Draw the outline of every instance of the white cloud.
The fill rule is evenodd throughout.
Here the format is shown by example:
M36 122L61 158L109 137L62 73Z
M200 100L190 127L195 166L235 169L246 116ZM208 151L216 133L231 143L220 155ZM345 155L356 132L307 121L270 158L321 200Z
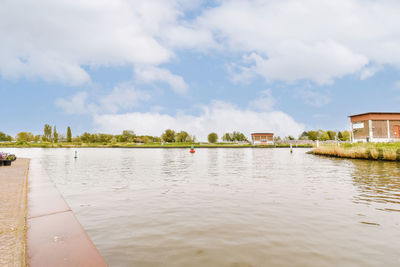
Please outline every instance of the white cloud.
M89 98L89 94L86 92L80 92L72 96L70 100L60 98L56 100L55 104L62 109L65 113L78 115L83 114L89 114L116 113L121 111L125 111L137 106L141 101L145 101L150 98L150 94L136 89L130 83L124 83L117 86L107 95L94 96Z
M340 77L346 74L355 73L367 63L368 59L364 56L353 53L345 47L336 43L321 43L310 45L306 45L302 43L294 42L289 42L281 45L274 53L270 53L268 58L264 58L254 52L249 57L254 60L254 65L248 68L268 80L276 80L292 82L309 79L319 84L324 84L331 83L333 78Z
M386 64L400 67L400 37L398 33L400 29L400 22L398 15L400 8L400 1L346 0L331 1L327 0L306 0L302 1L292 0L271 1L251 0L228 0L220 2L219 7L208 9L196 22L213 32L214 36L228 51L248 55L253 59L253 63L250 67L246 65L244 78L252 77L249 72L257 74L268 80L279 80L287 82L292 82L300 80L311 80L319 84L330 83L336 78L351 74L357 74L361 72L362 79L374 74L375 70Z
M167 82L178 94L187 90L187 85L183 78L160 66L176 57L176 52L185 49L204 51L212 49L219 55L225 53L246 58L248 63L230 62L234 65L233 78L236 82L248 80L257 75L271 81L295 82L301 80L310 80L320 84L331 83L334 79L356 73L362 80L370 77L386 65L400 67L400 22L398 15L400 8L400 1L348 0L306 0L302 1L292 0L271 1L253 0L220 0L215 7L201 7L202 1L166 0L86 0L82 1L20 0L16 1L1 1L0 6L0 73L2 77L15 79L20 77L37 78L74 85L91 82L91 78L86 69L101 67L126 66L138 66L135 74L145 82ZM24 13L21 6L30 11ZM200 14L194 19L192 14Z
M382 69L382 66L378 66L374 65L376 66L366 67L361 70L360 77L361 80L364 80L369 78L373 76L379 71Z
M101 105L100 109L104 112L110 112L115 113L121 110L127 110L137 106L140 101L146 101L151 97L148 93L135 89L132 85L128 84L121 84L114 88L112 92L108 95L101 97L99 101Z
M47 0L30 1L26 0L17 1L1 1L0 6L0 35L1 39L0 48L0 74L5 78L36 77L49 81L62 82L73 85L81 84L90 81L90 77L84 67L114 66L142 64L158 65L169 61L174 52L170 47L190 46L194 43L211 43L212 35L203 30L196 36L197 29L178 24L185 8L194 8L198 3L190 4L185 1L177 0L166 1L162 0L93 0L75 1L61 0L57 1ZM180 35L177 39L168 38L168 32L175 33L172 37Z
M183 78L177 75L173 74L167 69L150 66L135 66L135 76L139 81L144 82L150 83L159 81L167 83L176 93L182 93L186 92L187 86Z
M249 104L249 106L256 109L256 110L267 111L272 110L276 102L276 100L272 95L272 93L270 89L267 89L260 92L260 96L256 99L251 101Z
M165 129L170 128L178 131L185 130L194 135L200 140L205 141L209 133L214 131L221 135L226 132L231 132L235 130L243 132L248 136L252 132L258 132L262 131L273 132L280 136L292 135L296 136L304 130L304 126L296 122L293 118L281 111L256 111L249 109L241 109L229 103L216 101L209 105L201 107L201 113L198 115L191 115L180 112L175 115L162 114L158 112L135 112L123 114L106 114L94 116L94 123L98 126L98 130L103 132L118 133L125 129L134 129L137 134L147 134L159 136Z
M162 79L180 92L185 90L185 84L182 78L166 70L154 67L170 61L176 49L193 49L202 50L214 48L219 52L239 52L249 56L253 61L251 67L244 68L269 80L295 81L307 79L320 83L328 83L338 77L361 72L361 79L373 75L375 69L386 64L400 66L400 38L399 1L347 0L308 0L302 1L292 0L272 1L250 0L230 0L220 1L218 6L205 8L196 19L188 19L184 11L201 9L201 1L163 0L113 0L57 1L43 0L35 1L22 0L18 1L3 1L0 5L0 33L0 74L7 78L30 77L39 77L49 81L59 81L74 85L91 81L85 67L111 66L145 64L161 72ZM30 12L22 12L21 6ZM251 74L245 72L247 78Z
M72 96L70 100L65 100L67 99L60 98L56 100L56 106L60 107L67 114L85 114L90 113L97 112L97 108L94 104L87 103L88 93L86 92L80 92Z

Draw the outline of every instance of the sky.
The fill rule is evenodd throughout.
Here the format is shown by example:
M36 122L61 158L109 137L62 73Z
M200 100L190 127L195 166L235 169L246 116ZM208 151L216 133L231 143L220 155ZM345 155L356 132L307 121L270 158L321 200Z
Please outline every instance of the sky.
M5 0L0 2L0 104L1 110L0 131L13 135L25 130L41 135L45 123L56 125L58 131L65 134L67 126L71 126L74 137L86 131L116 134L128 129L139 135L160 135L165 129L184 130L204 141L209 132L221 134L238 130L248 136L253 132L272 132L283 137L289 135L298 136L302 131L318 129L344 130L349 128L348 115L374 111L399 112L400 96L400 19L400 1L390 0L263 0L221 0L217 1L179 0L83 0L79 1L57 0Z

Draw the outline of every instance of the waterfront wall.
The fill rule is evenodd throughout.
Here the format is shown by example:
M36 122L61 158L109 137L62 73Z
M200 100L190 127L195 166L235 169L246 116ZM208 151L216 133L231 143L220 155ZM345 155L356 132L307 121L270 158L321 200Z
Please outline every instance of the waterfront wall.
M108 266L91 240L74 215L72 211L59 192L49 177L41 175L37 175L31 172L28 181L28 201L27 224L27 256L26 260L29 266L33 267L38 266L57 266L61 267L74 266Z

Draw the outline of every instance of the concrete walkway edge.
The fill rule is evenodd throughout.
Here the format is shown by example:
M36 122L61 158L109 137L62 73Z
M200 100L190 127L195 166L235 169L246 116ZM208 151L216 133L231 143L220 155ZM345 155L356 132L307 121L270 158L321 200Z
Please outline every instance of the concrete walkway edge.
M26 261L28 265L33 267L42 266L107 266L107 264L87 234L74 215L72 211L59 192L49 177L38 176L30 174L28 179L27 210L27 231L26 236L27 244Z

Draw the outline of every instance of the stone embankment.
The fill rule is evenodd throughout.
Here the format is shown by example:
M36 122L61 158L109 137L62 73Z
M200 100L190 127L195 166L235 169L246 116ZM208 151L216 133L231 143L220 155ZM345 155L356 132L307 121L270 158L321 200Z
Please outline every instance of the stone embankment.
M74 215L72 211L48 176L29 174L28 180L28 171L31 162L27 159L18 159L10 166L0 167L0 266L9 266L18 267L27 265L31 267L42 266L57 266L61 267L74 266L108 266L91 240Z

